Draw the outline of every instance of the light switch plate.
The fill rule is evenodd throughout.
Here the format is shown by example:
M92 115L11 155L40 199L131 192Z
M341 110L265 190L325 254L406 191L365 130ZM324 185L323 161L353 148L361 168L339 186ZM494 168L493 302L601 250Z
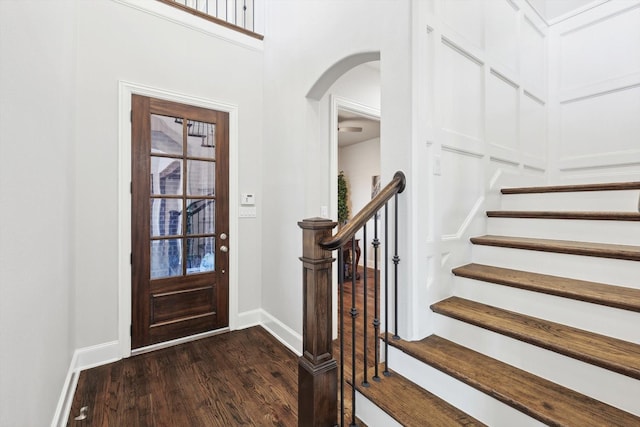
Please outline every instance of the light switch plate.
M241 206L239 210L239 217L242 218L255 218L257 215L257 208L254 206Z

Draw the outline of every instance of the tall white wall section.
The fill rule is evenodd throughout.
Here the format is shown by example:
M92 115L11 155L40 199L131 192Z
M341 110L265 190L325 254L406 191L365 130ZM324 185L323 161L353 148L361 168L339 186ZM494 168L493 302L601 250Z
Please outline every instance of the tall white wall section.
M601 182L640 179L640 62L640 2L633 0L622 0L609 2L552 26L550 32L550 63L549 74L551 103L550 128L552 180L560 183Z
M421 181L414 185L425 187L415 204L423 211L416 216L426 220L426 235L420 235L427 243L422 246L421 261L426 265L416 277L427 277L416 285L423 317L414 319L413 338L431 333L428 305L449 295L450 269L469 259L469 236L482 233L484 226L484 210L493 203L500 187L508 185L543 184L547 178L547 27L526 1L496 0L483 2L434 1L430 2L414 1L414 11L417 15L413 36L419 49L414 52L415 69L414 83L419 89L414 92L418 109L417 120L426 123L417 129L415 157L427 164L427 171L418 177Z

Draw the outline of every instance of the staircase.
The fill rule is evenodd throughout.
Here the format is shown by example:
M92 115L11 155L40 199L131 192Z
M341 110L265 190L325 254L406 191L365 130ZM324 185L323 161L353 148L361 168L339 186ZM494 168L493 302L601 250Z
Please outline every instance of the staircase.
M473 263L453 269L453 296L430 306L435 315L435 334L416 342L389 339L392 375L368 387L357 387L362 397L358 405L373 414L362 420L370 426L488 425L493 426L640 426L640 228L638 208L640 182L626 183L503 189L501 210L487 212L487 235L472 238Z

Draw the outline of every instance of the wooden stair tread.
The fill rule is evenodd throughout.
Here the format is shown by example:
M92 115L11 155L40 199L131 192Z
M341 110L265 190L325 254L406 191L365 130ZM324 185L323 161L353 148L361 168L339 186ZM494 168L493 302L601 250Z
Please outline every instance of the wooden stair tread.
M640 379L640 345L549 321L509 311L457 297L452 297L431 305L434 312L450 317L559 353L636 379Z
M599 401L469 349L437 336L433 335L420 341L410 342L399 340L389 340L391 345L431 366L548 425L561 426L581 426L594 425L623 426L640 425L640 418Z
M501 210L497 211L486 211L487 217L498 218L521 218L544 219L563 219L586 220L601 220L624 221L640 221L640 213L636 212L615 212L575 211L524 211Z
M637 190L635 189L640 189L640 182L618 182L616 183L584 184L572 185L539 186L535 187L523 187L505 188L501 189L501 194L517 194L540 193L565 192L596 191Z
M382 376L380 382L370 381L370 387L361 386L363 377L357 379L357 390L405 427L421 427L426 425L443 426L481 426L485 425L455 407L393 371L391 371L391 376Z
M569 254L619 259L627 260L640 261L640 246L571 241L531 238L487 235L470 238L471 242L475 244L502 247Z
M532 291L588 302L631 311L640 312L640 289L631 288L562 277L542 274L472 263L453 269L453 273L457 276L499 284Z

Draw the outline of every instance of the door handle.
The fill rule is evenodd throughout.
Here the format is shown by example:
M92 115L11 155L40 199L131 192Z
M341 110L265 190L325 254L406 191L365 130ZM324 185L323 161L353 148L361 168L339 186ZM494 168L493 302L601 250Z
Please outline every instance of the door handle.
M223 244L220 248L221 252L226 252L224 253L228 252L228 247L224 245Z

